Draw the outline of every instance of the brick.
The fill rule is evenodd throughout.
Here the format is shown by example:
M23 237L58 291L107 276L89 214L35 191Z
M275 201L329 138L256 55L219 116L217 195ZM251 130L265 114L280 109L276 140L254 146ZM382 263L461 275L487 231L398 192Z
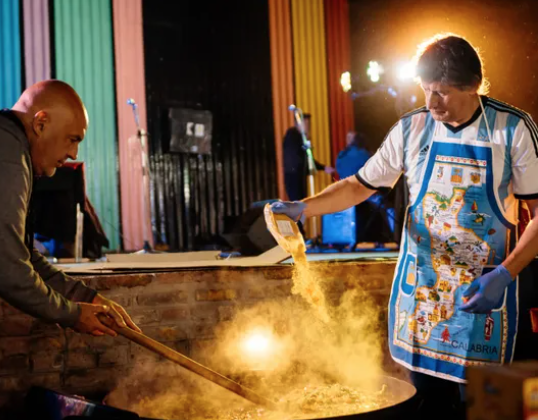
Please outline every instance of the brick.
M11 392L24 390L26 385L25 385L23 376L0 377L0 392L4 393L7 392Z
M237 308L234 306L219 306L218 309L218 313L219 321L228 321L233 319L235 315Z
M89 348L97 350L115 346L129 343L129 340L119 335L116 337L112 337L108 335L97 337L85 334L81 334L71 331L67 331L68 349L69 351L79 349L84 349Z
M359 278L345 277L342 283L345 285L346 289L366 289L370 290L385 289L391 285L392 279L392 274L388 275L384 275L374 274L370 275L365 273L363 277ZM390 281L387 280L390 278Z
M91 279L91 285L97 290L106 290L117 289L121 287L131 288L141 286L146 286L155 280L156 274L152 273L144 273L140 274L117 275L103 276L96 276Z
M128 373L126 369L121 367L114 367L110 368L102 368L83 370L78 370L69 371L65 376L65 391L71 393L95 393L110 392L118 381Z
M158 362L167 361L167 359L143 347L133 343L130 350L130 365L143 365L147 363L152 364ZM185 356L190 357L190 352L191 347L190 340L179 340L181 341L169 342L162 342L162 344L180 353Z
M262 269L263 277L268 280L288 280L292 279L293 273L293 267L274 267Z
M40 372L59 371L63 369L64 365L64 352L56 352L52 350L35 353L30 354L30 364L32 372Z
M28 355L18 354L14 354L16 355L7 356L0 359L0 374L11 374L28 372L30 367Z
M260 287L253 288L248 290L248 299L264 299L280 297L286 297L291 295L291 290L292 286L290 282L286 284L272 285L268 286Z
M28 376L23 379L24 384L26 389L32 386L38 386L51 389L60 389L62 385L61 377L61 373L48 373L46 374L35 374Z
M157 341L162 342L167 342L184 340L188 338L188 333L186 329L179 326L159 326L157 327L149 327L145 329L144 333L151 338Z
M64 365L65 344L66 340L64 336L52 336L48 337L42 337L32 338L30 342L30 365L33 372L57 371L63 369Z
M149 310L141 310L131 311L130 315L134 323L140 326L146 325L154 323L157 323L161 321L161 313L155 309Z
M255 287L257 288L250 289L248 290L247 297L250 299L263 299L265 296L265 289L262 287Z
M31 337L29 341L29 346L32 352L36 352L48 350L54 350L61 351L65 350L66 344L66 337L63 335L59 335L55 336L51 336Z
M208 304L198 304L194 305L191 309L191 319L195 321L206 321L217 320L218 316L218 310L213 303Z
M0 340L0 347L1 353L3 357L14 355L25 355L29 353L30 349L30 338L26 337L19 337L15 338L9 337L5 337Z
M215 333L215 325L202 324L198 324L193 327L193 334L192 336L196 338L210 338L214 337Z
M177 320L185 320L190 318L190 311L187 305L186 307L176 307L168 309L162 310L161 316L162 322Z
M103 296L115 302L121 306L125 308L129 308L132 304L132 297L125 294L119 295L116 291L112 292L106 292L106 291L101 293Z
M142 364L154 362L158 360L159 356L153 352L135 343L130 346L130 364Z
M176 290L168 292L147 294L139 294L137 297L137 302L139 306L157 306L167 304L179 303L183 303L187 302L188 294L185 290Z
M201 280L204 281L206 275L208 279L210 274L206 271L192 270L187 271L183 271L169 272L158 273L156 277L155 282L159 284L176 284L198 282Z
M67 355L67 367L71 369L89 369L97 367L97 357L96 353L88 349L86 350L82 349L78 350L69 351Z
M128 364L130 356L130 346L116 346L118 347L109 348L98 354L98 365L101 366L124 365Z
M239 296L239 291L234 289L222 289L218 290L212 289L200 289L195 291L195 295L196 301L217 301L236 300Z
M0 337L11 336L26 336L30 334L34 320L34 319L29 316L16 316L4 318L0 324Z
M42 321L35 319L31 329L31 335L39 335L43 334L48 335L63 335L63 329L57 324L53 324Z
M273 286L268 286L265 288L266 292L266 296L273 298L282 297L286 297L291 295L292 284L290 283L284 283L286 284L281 284Z

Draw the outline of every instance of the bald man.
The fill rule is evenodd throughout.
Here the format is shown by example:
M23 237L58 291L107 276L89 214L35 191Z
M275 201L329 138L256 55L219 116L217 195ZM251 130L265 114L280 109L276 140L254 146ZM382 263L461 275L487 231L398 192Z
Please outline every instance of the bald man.
M105 313L112 317L121 328L128 327L140 331L121 306L103 297L80 281L76 281L52 266L33 248L33 234L28 215L34 177L53 176L57 168L63 165L67 159L76 159L80 142L84 139L88 125L88 115L81 99L72 87L62 81L50 80L35 84L25 91L11 110L0 110L0 178L3 184L2 201L0 208L0 298L22 311L43 320L97 336L105 334L116 336L115 332L98 321L97 314Z

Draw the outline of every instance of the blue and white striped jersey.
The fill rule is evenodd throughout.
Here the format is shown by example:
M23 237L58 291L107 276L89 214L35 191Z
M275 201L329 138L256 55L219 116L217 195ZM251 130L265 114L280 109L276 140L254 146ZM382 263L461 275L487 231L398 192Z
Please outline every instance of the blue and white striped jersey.
M481 146L490 139L481 107L468 122L455 128L444 123L435 121L427 109L423 107L404 115L391 129L383 143L375 154L357 174L359 181L370 188L392 187L404 172L410 195L410 203L414 203L420 189L430 146L434 141ZM516 199L538 199L538 128L528 113L493 98L481 97L492 138L491 142L493 165L494 190L507 218L513 223L517 223L517 210Z

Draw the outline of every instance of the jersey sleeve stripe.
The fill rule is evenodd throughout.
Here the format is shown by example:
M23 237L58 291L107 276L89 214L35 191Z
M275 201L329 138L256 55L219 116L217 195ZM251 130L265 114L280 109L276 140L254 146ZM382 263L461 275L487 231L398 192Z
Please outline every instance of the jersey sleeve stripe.
M512 107L506 107L503 105L499 105L496 103L490 102L487 104L497 111L506 112L515 115L519 117L523 120L525 125L530 132L534 147L536 156L538 157L538 128L532 119L529 115Z

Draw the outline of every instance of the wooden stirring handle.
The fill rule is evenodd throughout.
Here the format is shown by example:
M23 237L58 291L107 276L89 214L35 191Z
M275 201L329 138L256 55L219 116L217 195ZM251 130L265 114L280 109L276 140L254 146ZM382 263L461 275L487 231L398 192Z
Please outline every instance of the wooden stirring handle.
M230 379L214 371L170 348L156 341L141 333L139 333L129 328L122 328L118 326L112 318L102 314L98 314L99 320L105 325L112 329L119 334L149 350L162 356L196 374L252 402L272 409L276 409L276 404L272 401L266 398Z

